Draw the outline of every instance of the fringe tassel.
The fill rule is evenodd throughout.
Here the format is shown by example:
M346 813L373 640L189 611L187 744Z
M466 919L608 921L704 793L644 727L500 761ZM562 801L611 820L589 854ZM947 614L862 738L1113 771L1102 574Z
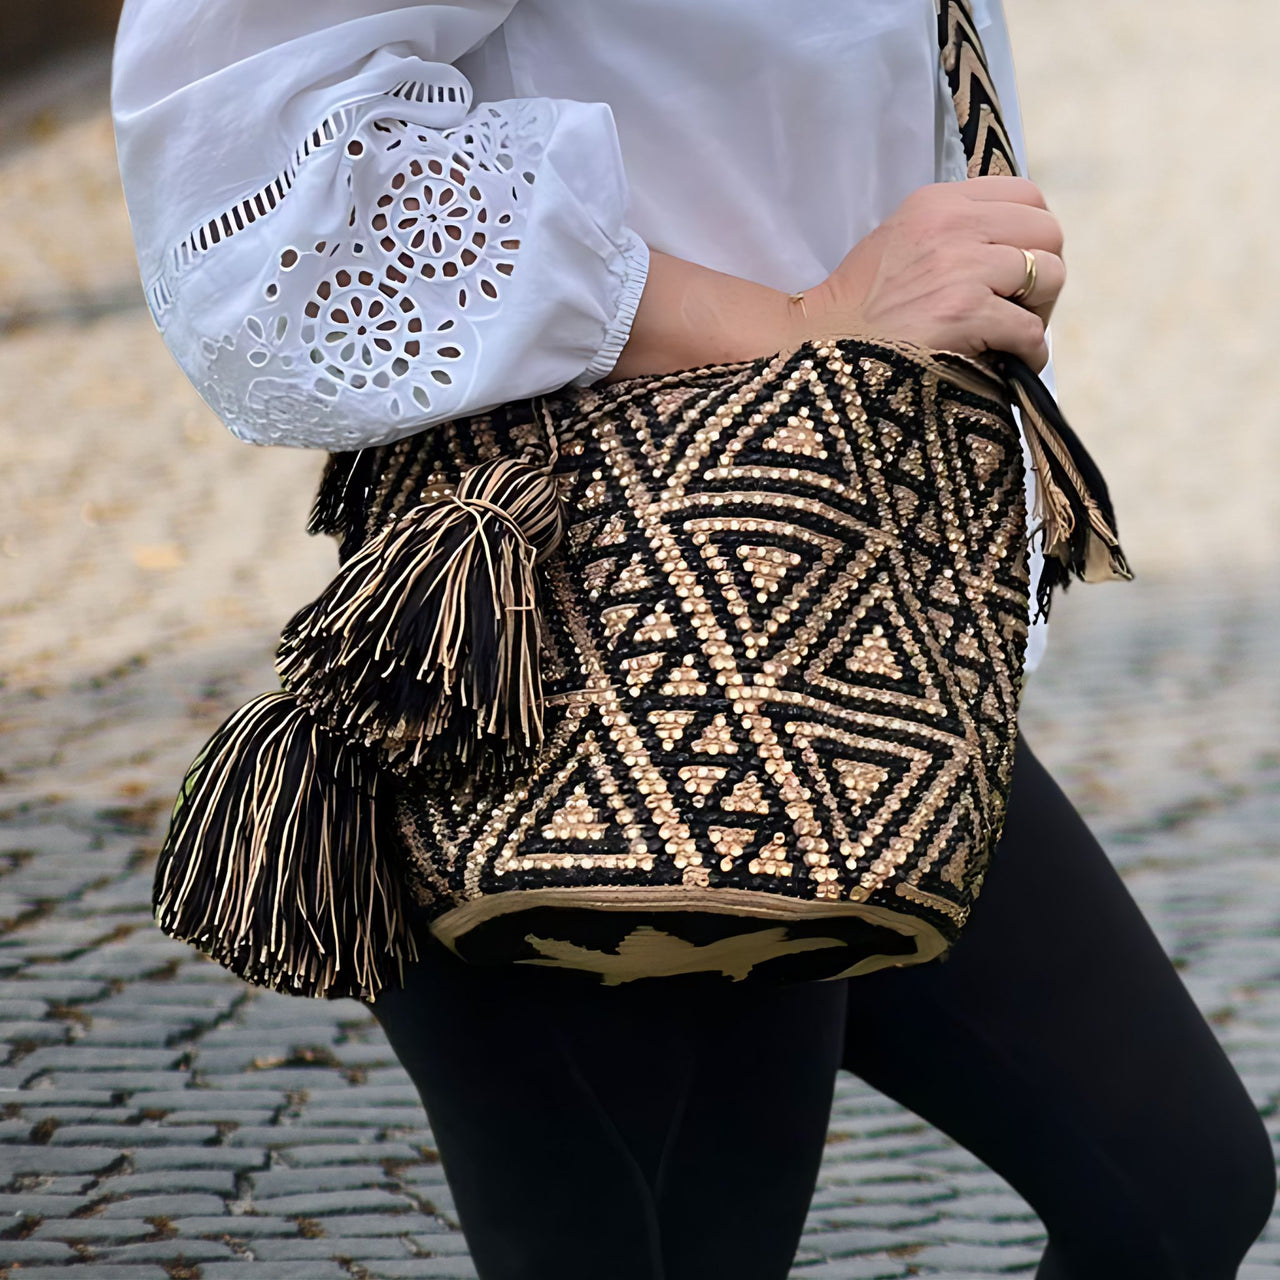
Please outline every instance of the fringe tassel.
M326 534L340 537L339 557L345 560L358 548L363 539L367 503L379 470L378 464L384 448L376 446L354 451L334 453L329 455L306 527L309 534Z
M344 566L321 596L291 620L283 632L276 665L283 683L337 734L377 747L396 769L419 768L441 777L496 777L538 746L543 736L539 601L535 564L557 546L563 531L562 504L548 471L500 458L469 470L453 495L411 510L370 539Z
M1021 360L1006 353L996 358L1020 411L1037 478L1037 503L1034 515L1044 530L1044 565L1037 593L1037 620L1048 615L1054 587L1067 588L1073 575L1084 581L1131 580L1134 576L1120 547L1114 512L1104 478L1039 377Z
M265 693L233 713L207 743L184 778L156 869L153 902L157 922L168 935L193 944L245 980L289 994L371 1000L417 956L397 867L390 864L391 842L375 816L376 765L364 750L338 741L318 725L291 694Z

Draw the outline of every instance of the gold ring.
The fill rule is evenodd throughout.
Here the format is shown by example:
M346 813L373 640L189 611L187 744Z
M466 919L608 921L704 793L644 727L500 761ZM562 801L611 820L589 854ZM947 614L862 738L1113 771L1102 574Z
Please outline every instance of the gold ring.
M1019 303L1031 293L1035 286L1037 277L1037 267L1034 253L1026 249L1021 249L1026 265L1026 273L1023 283L1019 289L1007 296L1009 301Z

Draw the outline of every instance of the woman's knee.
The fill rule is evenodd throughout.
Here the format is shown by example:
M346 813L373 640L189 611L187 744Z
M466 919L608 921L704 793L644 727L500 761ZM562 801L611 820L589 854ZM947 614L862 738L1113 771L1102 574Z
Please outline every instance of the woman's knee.
M1234 1122L1223 1124L1220 1138L1201 1163L1195 1177L1202 1183L1202 1211L1186 1222L1174 1225L1175 1236L1187 1237L1183 1248L1191 1263L1185 1276L1230 1280L1271 1217L1277 1195L1277 1172L1273 1144L1260 1115L1251 1104L1242 1105Z
M1245 1256L1269 1220L1276 1196L1276 1167L1270 1139L1257 1111L1247 1102L1219 1115L1211 1138L1189 1143L1176 1159L1162 1158L1159 1167L1106 1162L1111 1168L1097 1170L1088 1190L1074 1198L1074 1211L1046 1217L1052 1241L1036 1280L1234 1280ZM1181 1117L1170 1113L1167 1124L1178 1127Z

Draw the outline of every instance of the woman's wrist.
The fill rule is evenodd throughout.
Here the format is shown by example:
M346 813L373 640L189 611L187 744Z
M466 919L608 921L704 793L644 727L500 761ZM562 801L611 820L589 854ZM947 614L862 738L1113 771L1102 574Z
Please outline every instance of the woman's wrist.
M800 345L812 333L821 332L822 296L795 302L791 294L651 250L648 276L626 345L605 381L613 382L644 375L655 375L690 368L752 360Z

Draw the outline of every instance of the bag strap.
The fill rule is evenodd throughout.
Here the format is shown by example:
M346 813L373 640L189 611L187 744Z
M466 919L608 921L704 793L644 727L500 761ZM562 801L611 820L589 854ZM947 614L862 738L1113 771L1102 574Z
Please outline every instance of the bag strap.
M1133 576L1119 544L1114 513L1104 478L1040 378L1023 361L1009 353L989 352L982 360L1007 384L1011 401L1019 408L1037 479L1035 517L1043 534L1044 567L1037 596L1037 617L1048 615L1053 587L1067 587L1072 575L1086 581L1130 580ZM967 0L935 0L941 63L950 88L970 178L990 175L1019 176L1018 164L979 33Z
M968 164L968 177L991 175L1019 176L1016 155L1003 118L998 96L975 21L965 0L935 0L942 65L951 90L961 138Z

